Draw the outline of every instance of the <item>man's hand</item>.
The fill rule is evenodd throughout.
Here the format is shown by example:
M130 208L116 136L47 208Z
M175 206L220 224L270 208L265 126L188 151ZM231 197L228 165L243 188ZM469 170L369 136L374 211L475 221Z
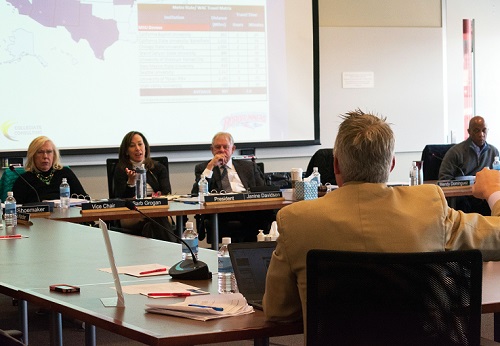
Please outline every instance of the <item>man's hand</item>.
M491 170L488 168L484 168L476 174L476 178L475 183L472 187L472 192L474 197L487 200L490 195L495 192L500 190L500 171L495 170Z
M223 154L215 154L211 161L208 163L207 167L210 171L211 170L216 166L220 166L218 167L225 165L228 161L227 157L226 155L222 153Z

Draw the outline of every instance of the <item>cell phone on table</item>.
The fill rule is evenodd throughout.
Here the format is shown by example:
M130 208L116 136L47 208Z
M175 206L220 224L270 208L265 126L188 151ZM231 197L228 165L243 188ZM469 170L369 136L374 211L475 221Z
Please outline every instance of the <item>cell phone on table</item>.
M53 291L64 293L75 293L80 292L80 288L76 286L65 284L56 284L50 286L50 290Z

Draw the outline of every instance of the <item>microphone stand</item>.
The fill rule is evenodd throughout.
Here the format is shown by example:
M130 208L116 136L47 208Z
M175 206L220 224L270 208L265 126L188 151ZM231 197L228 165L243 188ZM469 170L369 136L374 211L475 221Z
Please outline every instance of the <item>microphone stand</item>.
M169 274L172 278L182 280L203 280L212 278L212 274L209 270L207 264L197 259L191 247L179 236L155 220L138 209L131 199L125 202L125 205L130 210L136 211L146 218L173 235L187 247L191 253L192 259L183 260L173 265L169 270Z
M39 195L36 189L23 177L20 173L16 171L14 166L12 165L10 165L9 168L10 170L16 174L17 174L17 176L23 180L25 184L26 184L35 192L38 202L41 202Z

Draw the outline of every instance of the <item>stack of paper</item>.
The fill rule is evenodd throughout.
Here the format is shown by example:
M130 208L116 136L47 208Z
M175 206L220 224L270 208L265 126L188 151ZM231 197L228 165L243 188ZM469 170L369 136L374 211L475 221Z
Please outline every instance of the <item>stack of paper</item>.
M172 304L146 304L146 312L155 313L183 317L203 321L214 319L247 314L254 312L253 307L249 306L243 295L239 293L233 294L216 294L197 296L191 296L186 298L184 302Z

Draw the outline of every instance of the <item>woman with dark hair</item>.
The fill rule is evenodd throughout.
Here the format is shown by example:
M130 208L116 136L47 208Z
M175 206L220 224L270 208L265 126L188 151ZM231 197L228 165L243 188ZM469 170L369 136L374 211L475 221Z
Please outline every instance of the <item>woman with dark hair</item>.
M168 171L166 167L150 158L150 148L147 140L141 132L135 131L131 131L125 135L120 146L119 153L119 162L115 170L113 180L114 184L114 193L117 198L133 198L135 195L135 185L137 177L135 169L143 165L146 170L147 194L149 196L160 193L165 196L171 193L171 188ZM157 239L172 241L177 241L171 234L149 220L141 219L125 219L120 221L122 227L126 229L131 233ZM172 230L172 226L166 217L156 218L154 219L168 229Z

